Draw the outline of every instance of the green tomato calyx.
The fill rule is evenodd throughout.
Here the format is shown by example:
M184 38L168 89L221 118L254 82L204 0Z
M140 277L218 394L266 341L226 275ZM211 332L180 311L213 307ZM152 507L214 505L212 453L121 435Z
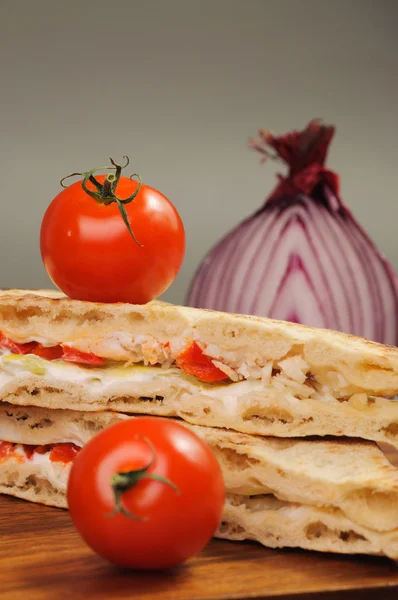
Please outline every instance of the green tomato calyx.
M98 167L86 172L75 172L63 178L60 183L62 187L66 188L64 181L71 177L78 176L82 176L82 188L87 194L101 204L108 205L112 203L116 203L125 224L132 238L140 247L144 246L138 242L130 225L125 207L125 205L131 203L137 196L140 190L142 183L140 175L135 173L129 177L130 179L137 178L138 182L137 188L129 197L124 199L120 198L116 195L116 189L120 179L123 169L129 165L129 160L128 156L123 156L126 161L123 166L117 163L110 157L111 166ZM103 183L101 183L95 178L94 174L98 171L113 170L116 172L107 174ZM94 185L95 189L89 189L87 186L88 180Z
M146 442L150 448L152 453L152 457L147 465L141 468L124 472L117 472L111 476L110 484L114 493L115 507L113 511L107 516L112 517L120 513L130 518L140 521L145 521L146 519L128 511L123 504L123 494L134 488L141 479L151 479L167 485L173 489L177 495L181 494L179 488L171 481L163 476L148 472L154 464L156 457L155 449L151 441L147 437L136 436L137 438L141 437Z

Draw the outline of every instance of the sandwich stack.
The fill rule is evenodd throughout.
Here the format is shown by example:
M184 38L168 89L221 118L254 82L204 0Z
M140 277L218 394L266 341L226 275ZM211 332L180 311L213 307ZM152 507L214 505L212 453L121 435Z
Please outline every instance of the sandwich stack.
M270 547L298 547L327 552L378 554L398 560L398 471L379 448L380 442L398 448L398 403L393 399L398 392L398 350L343 334L283 322L175 306L156 301L143 306L89 303L71 300L57 292L28 292L15 290L0 292L0 492L41 503L65 508L68 475L73 457L91 437L108 425L143 413L178 419L209 443L222 467L227 494L223 518L216 536L234 540L252 539Z

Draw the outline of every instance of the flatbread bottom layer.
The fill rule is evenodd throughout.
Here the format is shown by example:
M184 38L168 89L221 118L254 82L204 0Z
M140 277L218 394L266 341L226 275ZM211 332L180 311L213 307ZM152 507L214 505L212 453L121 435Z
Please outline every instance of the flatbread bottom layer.
M311 550L349 554L365 554L384 555L398 561L398 530L380 533L359 525L346 517L338 508L320 508L282 501L271 495L246 497L234 494L227 494L222 521L214 537L232 540L253 540L272 548L295 547ZM0 465L0 492L34 502L67 509L66 488L71 465L56 463L48 465L43 464L21 463L13 457Z
M375 443L345 438L329 439L288 439L253 436L222 429L191 425L180 423L201 437L212 449L222 469L226 490L231 493L248 496L272 494L281 500L308 505L340 509L348 518L365 527L382 532L398 529L398 469L392 465ZM109 425L135 417L129 415L107 411L98 413L30 407L19 407L0 402L0 437L9 442L36 446L69 442L81 447L95 435ZM55 470L49 461L49 473ZM47 460L36 456L35 460Z
M381 533L359 526L348 518L338 509L322 508L280 501L272 495L248 497L227 494L222 521L215 537L238 541L247 540L256 541L267 547L276 548L287 547L346 554L364 554L385 555L395 560L398 560L398 530Z

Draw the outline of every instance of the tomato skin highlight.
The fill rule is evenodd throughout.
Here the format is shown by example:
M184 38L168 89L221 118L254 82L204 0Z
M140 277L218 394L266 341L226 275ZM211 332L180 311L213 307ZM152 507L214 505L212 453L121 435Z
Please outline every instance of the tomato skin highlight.
M42 260L49 276L57 287L69 297L86 301L107 302L122 302L143 304L162 294L174 280L181 266L185 251L185 233L181 219L176 209L166 197L155 189L143 184L136 198L125 207L132 230L141 247L132 239L115 202L105 206L89 196L82 188L80 180L60 192L49 205L42 221L40 240ZM136 190L138 183L122 176L116 188L117 197L127 198ZM101 183L106 179L103 175L95 178ZM89 182L88 187L94 190L94 185Z
M228 376L214 365L213 364L210 357L206 356L196 342L193 342L184 352L177 357L176 364L186 373L194 376L201 381L210 383L220 381L227 380Z
M70 513L76 527L81 536L94 551L107 560L118 565L138 569L152 569L174 567L200 551L212 537L221 519L225 495L223 479L219 465L209 446L195 434L176 422L158 417L138 417L111 426L100 433L84 446L74 460L70 475L67 494ZM111 485L111 477L116 473L146 467L150 462L153 453L146 439L155 447L155 462L148 472L165 477L178 487L179 493L164 483L148 479L142 479L131 489L122 495L123 506L141 520L130 518L120 513L110 516L115 507L114 494Z

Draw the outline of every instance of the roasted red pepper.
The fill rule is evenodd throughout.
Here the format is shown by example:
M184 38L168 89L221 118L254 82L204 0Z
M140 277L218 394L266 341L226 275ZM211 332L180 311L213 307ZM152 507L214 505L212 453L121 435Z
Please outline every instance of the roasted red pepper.
M184 352L177 357L176 363L186 374L193 375L202 382L213 382L222 381L228 379L228 375L227 375L213 364L211 358L205 355L199 346L194 341Z
M82 352L74 348L63 345L63 353L62 357L65 361L78 363L83 364L100 366L104 364L104 359L95 355L96 354L90 353Z
M7 459L12 457L14 453L15 448L15 444L7 442L1 441L0 442L0 463L5 462Z
M51 462L61 462L66 464L72 461L81 448L72 443L62 443L51 445L31 445L23 444L23 448L25 456L15 453L16 443L4 442L0 441L0 463L4 462L10 458L17 457L21 462L25 459L31 459L34 454L45 454L51 452L49 457Z
M60 359L63 357L63 349L61 345L51 346L45 346L38 344L36 348L32 350L32 354L33 354L50 361Z
M36 347L38 345L37 342L32 342L21 344L13 341L1 332L0 333L0 348L4 348L9 349L12 353L17 354L27 354L31 353Z
M0 333L0 348L6 348L15 354L33 354L50 361L53 360L62 359L66 361L89 365L95 365L100 366L104 364L104 359L95 355L96 354L83 352L65 345L44 346L37 342L32 342L21 344L13 341L1 332Z
M67 463L72 461L79 451L80 449L79 447L71 443L61 443L63 444L58 444L54 446L51 450L50 455L50 460L53 462L58 462Z

